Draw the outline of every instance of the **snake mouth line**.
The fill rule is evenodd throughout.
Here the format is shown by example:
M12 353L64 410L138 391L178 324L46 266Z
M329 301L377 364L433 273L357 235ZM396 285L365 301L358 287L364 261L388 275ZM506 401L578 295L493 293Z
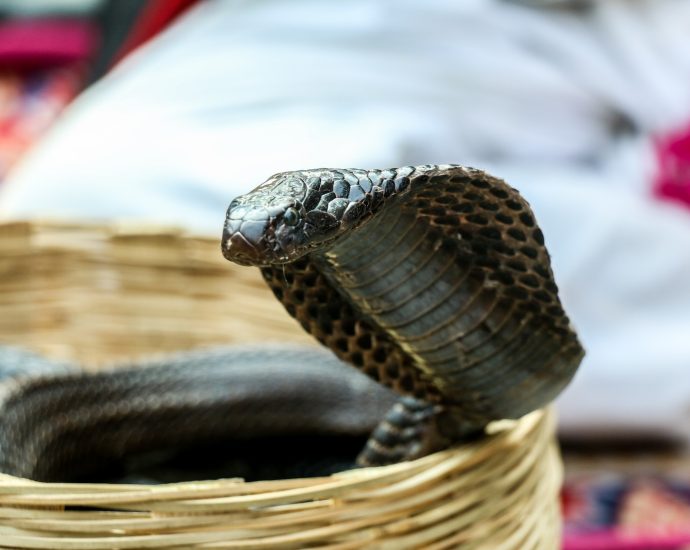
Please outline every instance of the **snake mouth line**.
M260 268L290 264L293 260L287 254L273 255L270 259L260 255L260 251L257 251L256 255L242 252L231 246L223 246L223 256L234 263L243 266ZM274 249L276 252L280 249Z

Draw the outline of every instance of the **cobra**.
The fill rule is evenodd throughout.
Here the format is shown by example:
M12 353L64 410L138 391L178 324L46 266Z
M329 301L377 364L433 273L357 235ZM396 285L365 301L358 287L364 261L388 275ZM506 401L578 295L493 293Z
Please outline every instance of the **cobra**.
M381 385L371 383L325 350L285 348L232 348L188 353L95 374L0 347L0 471L39 480L65 480L103 461L178 443L196 445L229 437L248 438L269 434L371 434L357 461L362 465L386 464L417 457L479 433L491 420L518 417L551 401L572 378L584 352L560 303L543 238L527 202L506 183L478 170L451 165L429 165L386 170L309 170L277 174L251 192L232 201L228 209L221 247L226 258L239 264L258 266L273 292L293 317L338 357L400 394L398 401Z
M572 378L585 353L560 303L543 235L527 202L508 184L479 170L455 165L426 165L384 170L320 169L278 173L249 193L233 200L228 208L222 243L223 256L237 264L258 266L274 294L309 333L345 361L403 395L377 427L358 459L361 465L384 464L421 456L481 431L492 420L519 417L552 401Z

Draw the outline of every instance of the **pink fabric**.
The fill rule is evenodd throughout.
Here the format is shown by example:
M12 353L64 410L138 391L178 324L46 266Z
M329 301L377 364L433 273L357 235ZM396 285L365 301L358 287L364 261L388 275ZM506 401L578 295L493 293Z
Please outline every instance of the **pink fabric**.
M661 198L681 202L690 208L690 125L657 140L656 144L659 166L659 172L655 185L655 194Z
M564 540L563 550L678 550L690 546L690 535L664 536L655 537L651 536L643 537L635 537L618 534L612 531L572 535L567 535Z
M94 50L97 34L95 29L89 22L76 20L38 19L29 19L25 20L12 20L0 23L0 67L15 69L30 69L79 62L89 57Z

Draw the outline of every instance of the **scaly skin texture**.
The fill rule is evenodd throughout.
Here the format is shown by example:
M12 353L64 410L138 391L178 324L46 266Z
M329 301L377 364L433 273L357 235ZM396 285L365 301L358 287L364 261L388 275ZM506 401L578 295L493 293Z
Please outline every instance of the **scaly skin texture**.
M338 361L331 353L315 347L275 346L240 346L195 350L92 373L74 366L53 362L25 351L0 345L0 472L41 481L103 480L102 475L126 473L126 465L134 459L133 473L137 475L136 458L149 453L170 454L182 448L222 449L224 443L242 446L242 442L280 436L332 436L365 438L395 401L395 395ZM287 451L270 470L292 476L306 475L304 468L294 469L295 452ZM310 467L318 458L305 448L303 464ZM237 476L231 462L215 475ZM163 480L170 473L164 464L158 471ZM210 475L201 466L199 476ZM257 464L250 464L248 475Z
M518 417L551 401L571 379L584 353L560 303L543 237L528 203L508 184L479 170L454 165L424 166L385 170L309 170L277 174L251 192L232 201L227 214L222 246L224 257L239 264L258 266L278 299L303 328L340 357L382 383L413 399L402 400L383 422L360 457L362 464L379 464L417 456L445 446L480 429L494 419Z

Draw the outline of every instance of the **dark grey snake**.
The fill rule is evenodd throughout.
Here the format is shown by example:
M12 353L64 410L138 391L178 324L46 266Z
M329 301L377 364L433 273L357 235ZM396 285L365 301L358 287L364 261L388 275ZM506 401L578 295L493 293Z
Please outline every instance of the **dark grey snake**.
M550 402L571 379L584 354L559 301L543 236L526 201L506 183L478 170L453 165L423 166L384 170L312 170L281 173L229 204L221 248L226 259L240 264L258 266L277 298L301 325L340 358L403 396L394 404L392 394L343 367L327 351L282 350L272 353L252 350L183 355L172 362L93 375L76 373L6 378L0 430L0 468L11 474L50 480L73 468L78 457L125 454L132 449L164 446L171 437L191 444L233 434L240 438L265 433L369 433L380 418L357 461L362 465L383 464L418 457L478 433L493 419L515 418Z
M315 347L277 345L271 346L230 346L183 353L88 374L76 366L58 363L13 347L0 347L0 472L43 481L109 481L152 482L190 480L208 476L259 479L312 475L349 467L348 459L366 439L367 435L395 401L395 395L342 363L326 350ZM341 448L315 453L286 446L286 442L309 440L345 441ZM274 443L280 437L280 461L275 460L275 448L268 454L265 447ZM225 450L219 443L235 444Z

